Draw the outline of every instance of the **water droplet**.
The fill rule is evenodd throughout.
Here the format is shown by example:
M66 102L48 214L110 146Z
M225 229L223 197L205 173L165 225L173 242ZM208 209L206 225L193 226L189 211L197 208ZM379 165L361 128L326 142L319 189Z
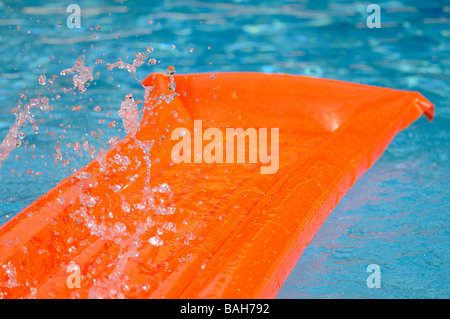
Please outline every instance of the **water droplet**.
M141 203L137 203L136 205L135 203L135 208L139 210L144 210L146 206L144 205L146 204Z
M132 94L128 94L125 99L121 104L120 109L118 113L122 119L124 128L126 133L135 132L139 131L140 125L139 117L138 112L138 108L137 104L141 101L134 101Z
M117 193L118 192L121 190L122 186L117 184L118 185L113 185L112 188L113 192Z
M116 222L114 226L114 231L118 233L122 233L126 231L126 225L119 221L120 222Z
M176 225L172 222L168 222L164 224L163 223L163 228L171 232L176 232Z
M321 66L315 65L311 65L306 67L305 66L304 75L308 76L317 77L321 77L323 74L323 70L319 67Z
M130 210L130 206L127 202L123 201L121 206L122 210L127 213L130 212L131 208Z
M163 245L163 241L161 240L159 236L154 236L149 239L149 243L155 246L159 246Z
M174 75L176 71L175 72L175 67L171 65L172 66L169 66L167 70L166 69L167 74L172 75Z
M190 233L189 231L185 233L186 239L190 241L195 239L195 235L191 232Z
M92 196L88 196L88 198L86 200L86 205L89 207L93 207L96 203L96 199Z
M44 75L40 75L39 78L39 84L41 85L45 85L46 83L46 76Z
M166 183L163 183L159 185L159 192L163 193L167 193L171 192L170 186Z

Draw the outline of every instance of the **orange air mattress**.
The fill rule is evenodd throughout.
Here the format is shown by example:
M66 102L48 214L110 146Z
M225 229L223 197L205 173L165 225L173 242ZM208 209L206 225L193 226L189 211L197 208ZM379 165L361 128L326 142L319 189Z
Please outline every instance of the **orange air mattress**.
M140 126L89 164L64 180L0 228L0 298L273 298L328 215L357 180L381 155L396 134L424 114L431 121L434 110L433 105L418 93L302 76L249 73L210 74L150 75L142 84L153 88L145 100ZM248 141L244 159L220 162L220 146L225 154L237 156L238 148L228 149L230 137L226 135L226 128L240 128L262 134L261 128L267 128L266 138L278 143L268 143L268 155L278 153L278 161L271 171L263 173L262 167L269 167L263 156L251 159L252 150L259 145ZM221 141L216 133L215 152L208 153L216 160L211 162L202 152L213 139L207 128L219 129L223 134ZM177 154L193 161L176 162L172 154L187 133L189 145Z

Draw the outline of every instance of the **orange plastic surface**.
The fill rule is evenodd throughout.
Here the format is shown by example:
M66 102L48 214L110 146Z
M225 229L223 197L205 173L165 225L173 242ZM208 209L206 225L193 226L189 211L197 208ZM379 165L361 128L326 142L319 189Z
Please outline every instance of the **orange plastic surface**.
M169 88L169 76L153 73L143 83L155 87L146 101L141 126L135 137L129 135L109 150L105 158L93 161L72 176L65 179L0 228L0 298L274 298L304 250L332 210L357 180L381 155L396 134L424 114L432 120L434 106L417 92L409 92L302 76L248 73L216 73L213 79L210 74L174 75L177 96L168 103L167 97L174 93ZM171 133L177 126L193 131L193 120L202 120L203 128L279 128L279 170L274 174L260 174L260 163L171 163L171 149L178 141L170 140ZM77 265L81 275L80 288L68 286L69 265ZM151 167L144 151L150 149ZM116 159L128 157L128 165ZM164 192L168 184L171 193Z

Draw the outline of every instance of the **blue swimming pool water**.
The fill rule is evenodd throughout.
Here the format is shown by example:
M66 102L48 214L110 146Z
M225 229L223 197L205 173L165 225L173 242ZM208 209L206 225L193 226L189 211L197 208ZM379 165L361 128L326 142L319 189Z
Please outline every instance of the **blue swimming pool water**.
M38 84L39 75L58 75L61 70L73 66L79 55L85 55L89 66L98 58L114 63L120 58L131 62L137 52L144 52L149 45L154 48L152 55L160 63L138 69L137 75L142 78L154 71L164 72L172 64L178 73L197 72L244 71L302 74L402 89L419 91L436 105L436 117L431 125L423 117L397 136L381 159L358 182L333 212L310 244L279 293L278 298L450 298L449 200L450 112L449 92L450 86L450 3L446 1L375 1L380 6L381 29L369 29L366 24L368 2L356 1L195 1L185 0L108 2L104 1L7 1L0 1L0 141L14 122L12 110L18 103L20 91L33 98L40 93L53 97L65 87L70 87L70 79L61 77L50 90ZM91 160L89 156L75 156L67 166L53 165L56 140L72 143L84 137L93 145L100 145L113 136L124 136L117 111L128 92L142 99L142 89L124 70L107 71L104 66L97 66L94 76L95 82L84 95L62 94L60 100L53 101L52 119L47 115L36 136L30 126L24 129L26 136L21 147L15 150L0 168L0 224L4 223L70 173ZM81 8L81 29L68 29L66 6L76 2ZM369 264L379 265L381 272L381 288L367 288L366 279L371 274L366 271ZM115 128L98 124L99 119L118 122ZM100 127L105 134L97 140L89 134ZM83 105L83 111L72 112L73 105ZM95 105L101 105L102 112L93 111Z

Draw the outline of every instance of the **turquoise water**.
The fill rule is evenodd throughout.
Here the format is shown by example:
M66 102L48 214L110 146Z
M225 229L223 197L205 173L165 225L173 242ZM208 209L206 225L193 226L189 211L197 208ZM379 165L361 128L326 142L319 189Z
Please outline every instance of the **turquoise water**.
M39 126L40 133L35 135L30 125L22 130L26 135L21 146L13 151L0 169L0 225L54 186L60 180L92 159L85 151L83 157L73 155L65 144L85 139L90 145L100 146L114 136L125 136L117 111L126 94L131 93L137 98L144 97L140 85L124 70L107 71L103 64L95 68L93 83L84 94L61 93L63 87L71 87L71 78L58 75L61 70L72 67L79 56L84 54L90 67L99 58L114 63L120 58L131 63L137 52L146 52L148 45L154 49L150 55L158 61L155 65L143 65L136 73L141 79L151 72L163 72L172 64L178 73L196 72L251 71L310 75L421 92L436 105L436 117L431 125L424 117L398 135L380 160L356 184L329 217L301 258L278 295L281 298L450 298L449 239L450 196L449 166L450 144L450 80L450 4L446 1L376 1L381 9L381 29L369 29L366 25L368 1L233 1L129 1L117 2L95 1L0 1L0 142L14 122L13 108L17 106L21 93L34 98L40 93L54 99L52 112L39 115L45 122ZM81 8L81 28L68 29L66 6L76 2ZM381 288L367 288L366 279L371 274L366 271L369 264L379 265L381 272ZM53 165L55 148L58 141L65 156L71 159L67 165ZM53 85L40 86L38 78L42 74L59 77ZM105 133L97 139L90 132L99 128ZM72 112L72 106L83 105L82 111ZM112 121L117 121L117 127L108 127ZM93 110L96 105L101 105L101 112Z

